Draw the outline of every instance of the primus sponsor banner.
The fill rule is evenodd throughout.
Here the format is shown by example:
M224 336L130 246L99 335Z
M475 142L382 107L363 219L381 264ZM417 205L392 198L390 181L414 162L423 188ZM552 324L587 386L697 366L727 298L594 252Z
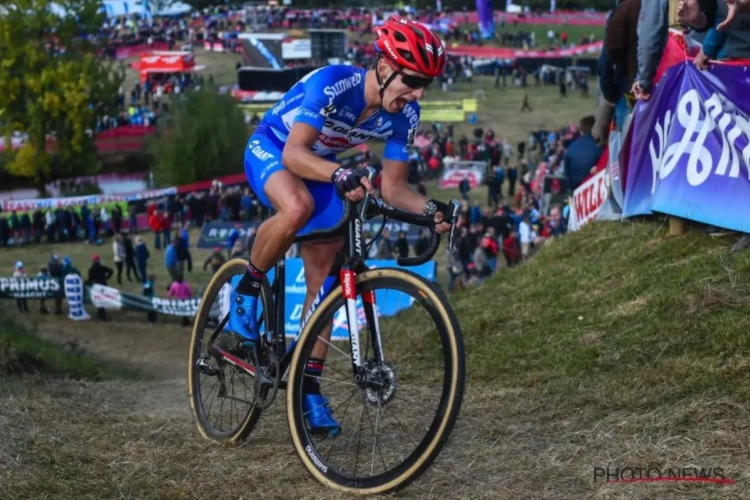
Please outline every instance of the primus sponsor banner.
M59 280L48 278L26 277L19 277L17 278L0 278L0 298L28 298L33 299L60 298L64 297L64 290Z
M201 301L200 297L182 300L167 298L149 297L132 294L123 293L113 288L100 285L93 285L89 289L89 302L95 306L112 309L122 309L135 311L154 312L162 314L177 316L192 316L196 314Z
M670 68L661 79L650 101L638 103L634 119L623 209L624 216L630 216L660 212L742 232L750 231L750 102L743 97L750 94L750 83L745 66L714 64L709 71L700 71L690 64L678 64Z
M242 223L230 222L212 221L203 225L197 244L197 248L212 249L218 246L224 247L231 230L239 226L240 237L243 241L246 238L247 232L250 228L256 228L260 224L246 222Z

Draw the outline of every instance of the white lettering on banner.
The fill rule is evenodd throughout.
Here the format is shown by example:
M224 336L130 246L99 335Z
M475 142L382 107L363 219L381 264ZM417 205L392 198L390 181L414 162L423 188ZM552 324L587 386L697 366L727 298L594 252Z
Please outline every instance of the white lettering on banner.
M61 288L59 281L50 279L24 278L0 278L0 292L51 292L51 293L59 291Z
M164 314L183 316L191 316L195 315L200 304L200 298L195 298L184 300L158 298L154 296L151 300L153 308Z
M407 233L410 231L410 227L409 223L405 223L396 221L387 221L384 228L392 234L397 234L402 231ZM379 231L383 224L378 222L365 221L362 227L362 231L367 232L373 234L378 231Z
M304 264L300 269L299 273L298 274L295 279L295 283L304 283L306 282Z
M292 321L298 321L301 319L302 315L303 308L303 304L296 304L291 314L289 319Z
M90 288L91 299L95 307L110 308L118 309L122 307L122 303L120 293L117 289L97 284L93 284Z
M350 76L340 80L331 85L324 87L323 92L325 95L329 97L329 104L332 104L333 100L344 92L358 86L362 80L362 74L358 72Z
M306 285L289 285L285 286L285 293L290 294L305 294L307 293L307 289Z
M573 205L572 209L575 213L579 228L595 218L607 198L609 191L609 175L606 169L603 169L576 189L573 195Z
M0 295L10 295L16 298L43 298L50 294L62 291L59 280L28 277L29 278L0 278Z
M663 180L671 174L684 154L688 155L686 170L686 178L691 186L699 186L707 180L716 164L715 175L726 176L737 179L740 174L740 166L744 166L747 175L750 179L750 120L728 100L718 93L713 93L710 98L703 101L699 92L693 89L681 96L674 115L669 109L655 125L656 137L651 140L649 147L653 177L652 181L652 194L656 191L657 179ZM706 145L716 141L717 136L721 138L721 155L716 163L710 151ZM675 135L679 135L679 141L670 144L670 138L675 127ZM719 133L708 136L717 129ZM740 165L740 150L742 156ZM707 143L709 137L713 138Z

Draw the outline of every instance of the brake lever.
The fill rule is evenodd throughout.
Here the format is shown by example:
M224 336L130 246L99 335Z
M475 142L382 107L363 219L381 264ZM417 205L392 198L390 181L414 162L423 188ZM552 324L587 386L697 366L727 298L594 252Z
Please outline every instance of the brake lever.
M360 220L363 225L366 219L366 215L370 197L370 193L367 191L362 207L360 215ZM364 169L368 172L368 179L372 185L377 174L376 169L370 166L369 166Z
M459 215L461 207L460 203L456 200L451 200L452 209L453 207L451 218L452 223L451 228L449 235L449 239L448 243L449 247L449 252L454 256L456 251L454 238L456 225L457 225Z

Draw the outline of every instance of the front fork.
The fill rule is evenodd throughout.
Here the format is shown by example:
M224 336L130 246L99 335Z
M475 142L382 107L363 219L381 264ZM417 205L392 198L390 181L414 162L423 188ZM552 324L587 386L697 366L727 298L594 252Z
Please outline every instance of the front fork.
M352 268L345 266L340 272L340 281L345 301L345 306L349 337L353 372L356 381L363 380L365 368L362 363L362 354L360 349L359 320L360 315L357 306L356 273ZM370 333L371 345L374 354L372 358L376 364L382 363L384 359L375 292L371 290L361 293L363 310L367 327Z

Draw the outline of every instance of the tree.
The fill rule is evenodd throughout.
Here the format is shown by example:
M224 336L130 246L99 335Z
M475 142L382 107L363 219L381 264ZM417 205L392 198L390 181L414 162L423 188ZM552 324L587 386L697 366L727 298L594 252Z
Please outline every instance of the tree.
M7 170L10 174L33 179L38 187L55 178L93 173L98 165L93 133L96 117L110 112L115 103L116 91L124 75L114 72L99 54L104 47L95 43L94 34L99 32L105 20L99 0L59 0L54 3L44 0L6 0L0 8L0 136L6 143L6 149L10 149L10 137L15 131L26 135L26 142L21 148L8 154ZM48 137L54 137L54 143L48 143Z
M241 172L243 164L244 152L250 133L244 114L234 99L227 95L219 94L214 86L209 84L200 89L171 95L168 112L159 118L156 133L148 140L148 149L154 159L154 179L158 186L169 186L183 184Z

